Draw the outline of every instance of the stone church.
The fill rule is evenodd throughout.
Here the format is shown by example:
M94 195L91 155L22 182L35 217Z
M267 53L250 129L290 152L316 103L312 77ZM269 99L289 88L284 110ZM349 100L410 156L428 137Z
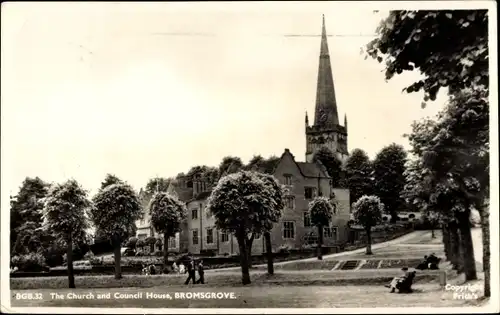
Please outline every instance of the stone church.
M344 126L339 124L339 120L324 17L323 19L316 98L314 124L310 126L307 114L305 120L306 147L305 162L297 161L289 149L285 149L271 174L282 184L288 187L288 192L285 198L285 207L280 220L271 231L272 251L284 249L299 249L316 244L318 237L317 228L312 226L308 213L308 204L315 196L325 196L335 200L335 215L329 227L325 227L323 233L325 246L339 247L346 243L348 238L347 224L350 218L349 190L332 186L332 179L323 165L313 159L315 153L323 147L328 147L342 162L348 158L347 137L347 118L344 117ZM215 183L207 183L193 180L189 187L186 180L180 179L168 186L167 192L176 196L186 203L188 211L187 219L183 224L181 232L169 242L172 251L187 252L194 254L231 255L238 254L238 245L234 236L215 229L215 221L206 210L207 200ZM158 236L150 227L148 217L138 224L139 237L144 238L151 235ZM258 255L266 251L264 238L261 236L253 241L252 254Z

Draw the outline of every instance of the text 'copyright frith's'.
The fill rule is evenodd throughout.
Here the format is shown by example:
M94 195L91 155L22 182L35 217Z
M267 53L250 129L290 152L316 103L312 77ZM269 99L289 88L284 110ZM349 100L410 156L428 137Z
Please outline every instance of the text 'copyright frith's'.
M50 293L25 293L23 294L19 293L14 296L18 300L41 300L43 299L60 300L136 300L146 299L147 300L192 300L237 299L235 292L171 292L167 293L157 292L138 292L134 293L112 292L103 293L83 292L68 292L62 293L52 292Z

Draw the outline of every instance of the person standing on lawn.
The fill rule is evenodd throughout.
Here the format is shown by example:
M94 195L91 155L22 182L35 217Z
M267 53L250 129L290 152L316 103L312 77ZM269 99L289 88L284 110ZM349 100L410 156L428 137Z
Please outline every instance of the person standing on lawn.
M200 278L195 282L198 283L204 284L204 271L203 260L200 260L199 264L198 265L198 270L199 276Z
M188 263L187 267L188 277L185 282L186 285L188 285L192 278L193 285L194 284L196 283L195 274L195 270L194 259L191 259Z

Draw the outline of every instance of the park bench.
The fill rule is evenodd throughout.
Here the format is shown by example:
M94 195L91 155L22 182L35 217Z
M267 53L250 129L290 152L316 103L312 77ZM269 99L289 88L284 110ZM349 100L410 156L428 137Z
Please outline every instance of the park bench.
M410 293L413 291L411 287L413 283L413 281L415 277L416 272L414 271L413 271L405 278L404 278L397 283L396 288L397 289L399 293Z

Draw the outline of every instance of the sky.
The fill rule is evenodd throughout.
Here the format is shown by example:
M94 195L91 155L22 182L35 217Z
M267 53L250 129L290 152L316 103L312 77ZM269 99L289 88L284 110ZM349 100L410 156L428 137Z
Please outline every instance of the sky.
M108 172L114 174L140 189L154 176L169 177L188 170L193 165L218 165L225 155L240 156L246 163L254 154L280 156L288 147L299 162L305 160L305 141L304 118L306 110L313 122L322 14L325 15L328 38L340 120L348 116L348 149L361 148L373 158L381 148L393 142L409 147L402 134L409 132L412 121L434 114L441 108L446 98L441 97L425 109L421 109L422 94L402 94L402 89L420 77L419 72L407 73L385 82L382 65L362 54L360 50L374 37L377 25L388 11L373 13L373 7L339 2L326 3L235 4L145 3L8 3L2 5L2 188L15 195L24 178L38 176L47 182L61 182L72 177L93 193ZM285 34L316 35L286 38Z

